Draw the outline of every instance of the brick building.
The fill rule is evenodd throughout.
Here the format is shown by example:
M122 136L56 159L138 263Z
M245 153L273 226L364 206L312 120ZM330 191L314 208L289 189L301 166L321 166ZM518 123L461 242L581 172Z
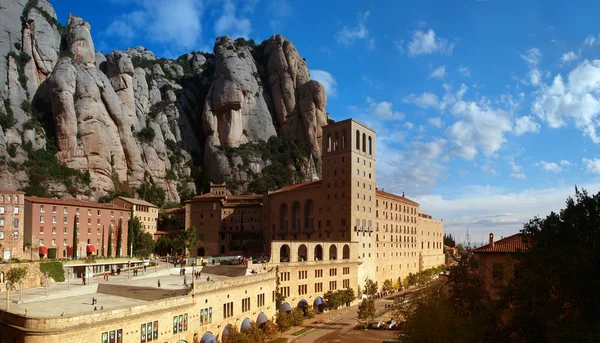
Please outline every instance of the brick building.
M112 244L112 256L127 255L127 244L128 222L130 214L127 210L112 204L107 204L71 199L63 199L32 197L25 197L25 219L24 242L31 244L34 251L44 253L47 249L50 257L55 253L50 249L55 249L56 257L63 258L72 256L74 220L77 220L78 234L78 247L76 255L80 257L86 256L87 251L97 255L108 256L108 245ZM118 227L121 220L123 230L122 245L120 254L116 250L117 245ZM109 242L109 234L112 230L112 242Z
M18 191L0 191L0 242L3 260L8 260L12 258L22 258L24 251L23 233L24 227L23 218L25 217L24 210L24 192Z

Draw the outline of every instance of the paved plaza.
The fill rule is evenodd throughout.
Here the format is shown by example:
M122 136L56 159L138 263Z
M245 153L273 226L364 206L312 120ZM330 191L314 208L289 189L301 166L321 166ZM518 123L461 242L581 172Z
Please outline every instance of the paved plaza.
M29 317L47 317L78 314L97 310L105 310L123 307L127 307L167 297L185 294L184 277L190 286L193 279L191 266L185 267L186 276L179 276L180 268L161 261L156 267L149 265L144 273L141 269L137 276L133 276L133 272L122 271L121 275L109 276L108 281L104 280L102 275L93 277L87 285L83 285L80 278L58 283L44 287L23 290L21 296L19 290L10 292L9 312L25 315ZM197 284L219 280L227 279L227 276L202 273L202 277L198 280L193 280ZM0 293L0 307L6 310L6 289ZM92 306L92 300L94 296L98 302ZM194 268L201 271L202 266ZM159 279L161 284L160 289L158 285ZM208 276L212 281L206 281Z

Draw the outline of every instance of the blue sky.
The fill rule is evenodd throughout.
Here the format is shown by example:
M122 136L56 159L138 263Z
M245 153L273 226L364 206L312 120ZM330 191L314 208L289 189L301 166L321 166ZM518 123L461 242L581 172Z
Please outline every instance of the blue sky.
M312 77L324 83L328 92L328 113L337 120L353 117L375 128L378 136L378 185L387 191L404 192L436 218L444 219L446 231L463 237L468 226L472 240L477 241L491 232L501 237L517 232L528 219L561 209L576 185L594 193L600 191L600 133L596 133L600 111L600 28L596 23L600 2L510 1L323 1L252 0L248 1L154 0L103 0L96 2L54 0L53 5L62 24L72 12L90 22L96 49L106 52L142 44L159 56L174 57L193 50L210 51L216 37L222 35L242 36L259 42L278 32L291 40L308 63Z

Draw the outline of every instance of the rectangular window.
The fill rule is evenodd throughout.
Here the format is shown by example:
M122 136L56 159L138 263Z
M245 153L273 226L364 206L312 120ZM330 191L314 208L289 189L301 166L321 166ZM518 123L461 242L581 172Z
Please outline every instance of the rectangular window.
M337 276L337 268L330 268L329 273L330 276Z
M337 290L337 281L330 281L329 284L329 290L332 291Z
M265 294L263 293L257 295L257 306L260 307L264 306L265 304Z
M69 214L68 213L67 207L64 207L63 209L63 213L65 214Z
M56 206L53 206L52 209L52 213L55 214L57 209Z
M345 289L350 288L350 280L348 279L344 279L343 282L343 286Z
M14 231L13 234L13 238L17 239L19 237L19 233L18 231Z
M57 232L55 227L53 227L52 230L52 234L54 234L54 236Z
M199 234L199 239L200 241L204 241L204 234Z
M39 245L44 245L43 239L40 239L39 241Z
M42 216L44 215L40 216L40 223L44 223L44 216Z
M63 246L67 246L68 245L67 240L68 239L63 239Z
M14 228L19 227L19 219L14 219L13 226L16 227ZM17 235L18 236L14 238L16 238L19 236Z
M63 217L63 223L66 224L68 223L68 221L67 217Z
M56 239L52 239L52 245L55 246L56 246Z
M87 213L88 211L88 216L89 216L93 215L91 213L91 209L88 209Z
M44 213L44 207L42 204L40 207L40 212L43 213Z
M5 226L3 217L1 220L0 218L0 227L4 227Z
M56 216L53 216L52 219L52 223L54 223L55 225L56 221Z
M314 289L315 293L319 293L323 291L322 283L320 281L319 283L315 283L314 285Z
M243 299L242 300L242 312L246 312L251 310L250 299L250 297L248 297Z
M63 229L63 233L66 234L67 234L67 229L65 226Z
M230 303L224 303L223 306L223 311L224 319L229 318L233 316L233 302L228 302Z
M15 206L13 209L13 213L15 214L19 214L19 207Z

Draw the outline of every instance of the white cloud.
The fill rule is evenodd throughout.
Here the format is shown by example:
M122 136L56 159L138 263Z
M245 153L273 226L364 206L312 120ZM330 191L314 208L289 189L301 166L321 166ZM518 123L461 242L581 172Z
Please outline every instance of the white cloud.
M559 165L553 162L550 162L542 161L538 163L535 164L544 170L547 171L554 172L556 173L561 171L562 169Z
M312 79L317 81L321 83L324 87L327 95L331 97L335 96L337 93L337 82L333 76L329 72L321 70L310 70L310 75Z
M444 139L438 138L426 143L418 141L413 142L409 151L398 151L391 148L394 144L388 144L384 136L381 140L378 133L377 141L378 147L378 162L377 166L378 178L378 184L382 184L389 191L396 193L406 192L409 194L426 194L430 192L436 183L442 178L446 168L441 162L446 142Z
M517 136L521 135L528 132L538 133L540 129L540 124L534 121L532 116L524 116L516 119L515 124L515 129L514 131Z
M433 29L430 29L426 32L419 30L415 31L413 35L412 39L408 44L408 55L412 57L415 56L427 54L431 54L437 52L444 54L451 54L454 47L454 43L449 43L445 38L437 37Z
M368 106L367 111L371 116L376 118L380 120L400 120L404 119L405 115L404 113L392 110L393 105L391 102L385 101L377 102L370 98L367 98L367 102Z
M460 66L459 69L460 74L464 76L470 77L470 69L466 66Z
M595 36L591 35L587 35L589 36L585 38L584 44L591 46L595 44L598 40Z
M517 179L526 179L526 177L524 173L511 173L510 176Z
M571 166L574 164L572 163L567 160L561 160L560 163L561 166Z
M428 119L428 123L438 128L441 128L443 124L442 121L441 117L433 117Z
M429 77L432 78L437 78L441 79L445 77L446 75L446 66L444 65L437 68L432 71Z
M418 196L411 199L419 203L421 208L438 219L444 219L444 231L460 237L461 244L465 236L467 226L472 240L480 240L481 235L485 239L490 232L494 233L496 237L512 235L523 228L523 223L527 222L535 216L545 217L552 211L557 211L565 207L565 201L569 195L574 195L574 185L561 185L555 188L541 189L527 189L517 192L512 192L499 188L487 186L481 186L461 187L462 196L450 198L437 195ZM586 184L581 186L592 194L600 191L600 184ZM411 192L406 195L412 197Z
M425 109L429 108L433 108L438 106L438 97L434 94L429 92L425 92L419 95L411 94L403 99L403 102L408 103L414 104Z
M268 9L272 19L268 21L270 26L274 33L278 33L286 27L288 19L293 15L294 11L289 1L287 0L271 0L268 4Z
M579 57L573 51L569 51L561 56L561 61L564 63L566 63L577 59Z
M541 53L539 49L537 48L531 48L525 53L520 55L523 60L532 68L536 67L539 63L541 59Z
M596 131L598 119L600 112L600 60L589 61L585 60L569 73L566 84L560 74L555 76L551 85L541 84L536 97L532 104L532 112L552 128L557 128L566 125L567 120L572 120L577 128L584 132L594 143L600 143L600 139Z
M462 100L457 101L451 108L451 113L462 118L446 129L446 134L450 137L451 143L451 151L462 158L470 160L474 159L478 152L482 151L485 155L490 156L497 152L505 141L505 133L512 131L511 114L500 109L491 107L488 102L483 99L479 104L472 102L466 102Z
M536 69L531 69L528 74L530 83L535 86L539 85L542 79L542 76L540 70Z
M367 43L369 48L374 48L375 41L373 38L369 38L369 34L368 30L366 26L368 19L370 15L370 11L366 11L366 12L358 14L357 19L357 26L351 28L344 26L340 31L336 33L335 37L338 43L348 46L352 44L358 40L365 40Z
M409 123L408 121L404 123L404 127L408 129L409 129L409 130L414 128L414 124L410 122Z
M249 19L240 17L236 14L237 10L235 4L231 1L224 1L221 16L216 21L214 25L215 34L218 36L228 35L234 38L234 39L239 37L248 38L252 30L251 27L251 23Z
M591 159L583 158L582 160L585 167L588 172L596 174L600 174L600 159L596 158Z
M199 0L173 0L171 1L136 1L131 3L136 5L135 10L120 16L110 24L102 34L127 40L143 34L150 41L163 44L166 50L174 50L178 52L188 51L201 44L202 20L202 7Z

